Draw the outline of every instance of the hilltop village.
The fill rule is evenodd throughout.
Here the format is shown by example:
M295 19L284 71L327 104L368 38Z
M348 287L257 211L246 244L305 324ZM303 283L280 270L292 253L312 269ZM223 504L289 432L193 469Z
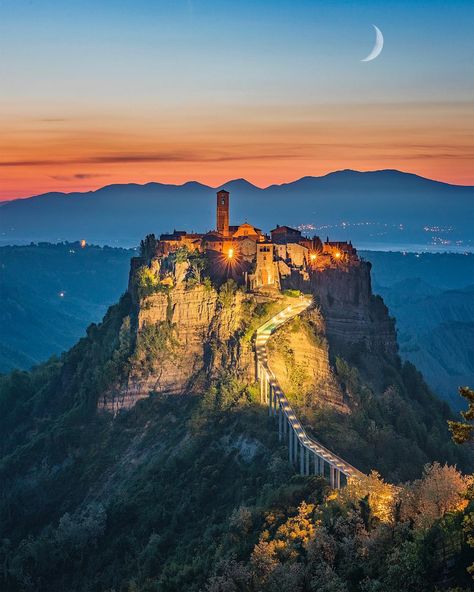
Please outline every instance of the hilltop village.
M123 334L130 330L130 342L135 344L134 362L125 383L104 393L99 403L100 408L115 412L121 408L129 408L151 392L177 394L202 392L204 380L230 367L246 384L255 381L255 364L252 337L258 323L272 307L281 308L299 293L311 295L314 308L310 316L323 346L313 361L300 362L302 367L316 363L315 376L337 408L344 408L345 403L331 376L330 359L340 356L349 359L363 351L365 360L382 355L393 360L397 350L395 326L381 298L372 293L369 262L360 258L351 243L323 241L318 237L306 238L298 229L277 225L268 235L248 222L231 226L229 219L229 192L220 189L217 193L215 229L203 234L188 233L181 230L159 236L149 235L141 242L139 257L132 257L128 290L133 310Z
M211 264L211 274L217 277L232 278L252 291L273 291L288 287L300 286L310 281L310 273L331 269L340 269L359 265L360 261L356 251L350 242L322 242L319 237L307 238L298 230L285 225L278 225L267 235L260 229L247 222L237 225L231 225L229 216L230 194L224 189L217 191L216 212L216 229L203 234L188 233L179 229L170 234L162 234L158 240L153 240L152 253L147 245L145 250L147 259L164 257L183 248L191 252L205 253Z

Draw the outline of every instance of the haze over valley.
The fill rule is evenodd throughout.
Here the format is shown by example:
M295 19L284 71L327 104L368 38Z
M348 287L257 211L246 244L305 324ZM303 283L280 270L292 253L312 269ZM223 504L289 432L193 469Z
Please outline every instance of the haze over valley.
M360 248L403 250L472 250L474 243L473 187L451 185L392 170L364 172L346 170L319 177L306 177L294 182L261 189L242 179L228 182L222 186L232 193L231 218L239 223L249 220L267 230L284 223L300 228L309 235L317 234L324 238L328 235L333 240L350 240ZM182 185L168 185L159 183L112 185L87 193L53 193L7 202L0 206L0 241L4 244L23 244L33 241L71 241L85 239L90 243L134 247L149 231L158 234L175 229L200 232L208 231L213 215L212 208L214 188L195 182Z

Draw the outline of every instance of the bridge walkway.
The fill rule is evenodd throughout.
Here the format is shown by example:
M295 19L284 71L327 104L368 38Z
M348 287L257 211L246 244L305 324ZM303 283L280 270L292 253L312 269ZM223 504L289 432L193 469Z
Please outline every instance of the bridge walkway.
M317 474L328 478L332 488L340 488L349 479L361 479L366 476L357 469L331 451L306 433L278 382L277 378L269 366L268 359L267 342L270 337L279 327L304 311L312 304L312 297L302 297L295 302L277 314L257 329L256 334L256 351L257 377L259 381L261 402L268 404L269 415L278 417L278 426L279 440L288 442L289 462L299 467L299 471L303 475Z

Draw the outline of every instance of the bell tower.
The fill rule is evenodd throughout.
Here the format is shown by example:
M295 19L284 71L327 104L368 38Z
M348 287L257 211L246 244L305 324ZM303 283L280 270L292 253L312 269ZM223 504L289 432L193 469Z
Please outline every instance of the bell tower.
M225 190L219 190L217 193L217 232L225 237L229 236L229 192Z

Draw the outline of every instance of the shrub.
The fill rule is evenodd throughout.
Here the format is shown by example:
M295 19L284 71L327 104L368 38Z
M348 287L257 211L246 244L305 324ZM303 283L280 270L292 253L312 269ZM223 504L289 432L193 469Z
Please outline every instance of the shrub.
M137 292L140 299L142 299L152 294L159 292L163 292L165 293L169 291L169 286L162 283L148 266L142 266L137 273Z

